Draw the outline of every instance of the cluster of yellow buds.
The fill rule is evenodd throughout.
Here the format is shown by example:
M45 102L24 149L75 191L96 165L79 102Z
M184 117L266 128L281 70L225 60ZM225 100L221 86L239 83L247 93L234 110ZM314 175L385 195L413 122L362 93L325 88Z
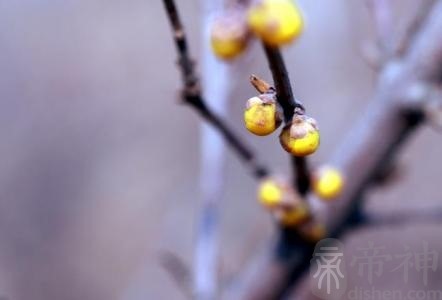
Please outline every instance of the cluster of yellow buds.
M252 85L262 94L248 99L244 113L244 120L246 129L255 135L262 136L269 135L277 129L281 123L282 119L282 110L276 100L276 90L267 83L253 74L250 79ZM319 142L320 138L318 126L316 120L305 115L303 107L299 106L294 109L294 113L291 121L284 127L279 136L280 142L283 148L288 152L295 156L306 156L315 152L319 146Z
M290 184L281 178L268 177L262 181L258 189L258 198L261 204L269 210L277 220L281 224L287 227L293 227L303 223L309 219L309 211L306 203L301 200L296 192L292 188Z
M222 59L230 60L243 52L247 45L252 32L267 44L271 46L280 46L290 42L300 35L303 29L303 20L299 7L291 0L260 0L256 1L247 8L240 6L236 6L227 10L221 15L214 19L210 32L211 45L215 55Z

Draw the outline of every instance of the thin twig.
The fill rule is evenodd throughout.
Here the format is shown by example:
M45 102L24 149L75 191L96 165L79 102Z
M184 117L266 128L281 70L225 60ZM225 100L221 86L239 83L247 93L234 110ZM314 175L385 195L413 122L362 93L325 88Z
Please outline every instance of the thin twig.
M284 119L285 123L290 123L292 120L296 109L305 110L302 104L294 98L290 81L286 67L282 56L278 48L269 46L263 43L264 50L267 58L272 75L276 91L277 100L283 110ZM310 179L307 161L306 157L301 157L291 156L294 179L295 180L294 184L300 194L302 195L306 194L310 186Z
M259 163L252 150L226 125L224 121L207 106L201 94L201 88L194 67L194 63L189 54L185 32L179 17L177 9L173 0L163 0L173 31L173 35L179 57L178 62L180 69L184 86L182 94L184 102L190 105L199 112L202 117L217 129L229 145L236 153L241 160L251 169L253 175L258 179L266 176L270 173L263 165Z

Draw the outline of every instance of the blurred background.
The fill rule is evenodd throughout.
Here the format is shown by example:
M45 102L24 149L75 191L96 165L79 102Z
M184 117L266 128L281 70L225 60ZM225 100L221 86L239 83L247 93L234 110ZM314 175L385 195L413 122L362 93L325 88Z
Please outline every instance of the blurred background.
M176 55L162 1L82 0L0 0L0 296L13 300L84 299L115 299L130 300L153 299L185 299L183 294L159 262L161 251L171 251L191 267L196 214L200 199L198 182L200 149L199 138L201 120L191 108L179 104L180 77L175 65ZM283 50L297 97L306 105L310 114L318 120L321 128L321 148L311 159L314 166L324 162L367 105L376 82L376 74L361 59L361 45L371 38L373 25L363 1L317 1L299 0L308 22L306 31L296 44ZM222 203L221 272L226 279L243 269L247 260L274 231L269 215L255 201L256 184L235 156L228 152L226 192ZM442 206L440 188L442 143L439 133L427 126L421 129L400 154L400 179L391 185L373 190L367 196L367 209L375 213L428 208ZM238 66L229 107L228 121L274 171L289 172L288 156L281 150L276 133L266 139L250 137L242 123L242 112L246 99L256 94L247 81L251 72L271 79L261 48L256 44L250 47L247 57L234 62ZM398 248L404 243L418 247L425 238L435 250L442 251L441 226L421 224L402 227L359 230L346 235L344 241L350 248L370 239ZM177 1L189 38L193 56L200 59L203 42L200 4L197 0ZM417 1L395 1L396 27L402 26L416 10ZM442 280L442 269L439 261L439 268L430 278L435 289ZM423 288L419 280L410 280L410 287ZM389 287L400 286L392 276L392 281L382 283Z

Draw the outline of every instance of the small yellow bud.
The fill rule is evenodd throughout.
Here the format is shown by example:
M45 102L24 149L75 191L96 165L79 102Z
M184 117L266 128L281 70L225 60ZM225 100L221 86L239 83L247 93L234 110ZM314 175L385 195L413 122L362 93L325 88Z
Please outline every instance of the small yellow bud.
M280 113L277 109L276 103L274 100L268 99L268 96L262 95L259 97L254 97L250 98L247 102L246 109L244 112L244 120L246 128L252 133L259 136L263 136L268 135L272 133L278 128L281 123Z
M299 36L303 28L303 21L301 13L298 7L290 0L261 0L250 8L248 15L248 22L251 30L267 44L273 46L279 46L287 43Z
M265 206L271 208L281 204L283 197L283 190L281 186L278 182L273 179L270 178L265 180L260 184L258 191L258 197L260 202Z
M343 177L340 171L332 167L328 166L324 166L314 173L313 178L313 190L320 198L328 200L332 199L337 197L342 191L344 183Z
M307 117L303 115L295 115L293 119L292 123L284 127L279 137L282 147L288 152L296 156L306 156L311 154L315 152L319 146L320 138L319 131L315 122L314 119Z
M276 216L280 223L284 225L284 226L291 227L296 226L306 221L309 217L309 213L307 205L304 203L300 203L298 204L292 208L287 209L278 211L276 214Z
M239 12L231 12L231 13L220 16L213 22L210 34L211 47L215 55L222 59L226 59L227 60L232 59L241 54L246 47L249 39L249 33L244 15Z

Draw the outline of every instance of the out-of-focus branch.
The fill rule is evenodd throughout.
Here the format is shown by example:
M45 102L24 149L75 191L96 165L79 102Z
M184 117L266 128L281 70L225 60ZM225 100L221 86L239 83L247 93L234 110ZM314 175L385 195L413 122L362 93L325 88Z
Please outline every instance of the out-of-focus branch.
M419 8L415 14L407 25L402 31L398 33L398 36L394 51L397 55L402 56L406 52L418 31L422 29L423 24L431 11L433 6L437 0L425 0L419 2Z
M439 1L434 7L427 21L410 46L402 61L391 61L383 69L380 75L374 99L361 119L351 127L350 133L335 153L329 164L335 166L341 170L346 180L343 192L333 203L324 203L310 193L307 198L313 211L313 218L307 225L317 223L324 224L328 231L328 236L337 237L361 219L359 212L364 193L372 178L383 164L392 161L405 141L423 120L423 115L419 110L407 111L408 102L411 98L424 104L426 99L426 93L414 93L412 88L425 82L428 86L439 81L442 70L442 40L438 37L442 36L442 1ZM308 267L313 248L305 240L294 237L283 259L272 250L265 256L260 256L255 271L247 273L238 284L233 298L248 299L277 299L287 294L303 273ZM271 249L275 249L274 240Z
M226 157L226 144L222 136L211 125L203 123L201 127L201 144L200 173L199 177L201 196L201 204L199 209L194 258L194 299L211 300L218 298L221 280L220 275L220 256L219 252L221 219L220 206L224 196L226 177L225 161ZM202 81L206 102L220 117L225 117L228 113L229 101L235 69L233 65L227 64L219 60L214 56L208 43L212 18L223 8L224 0L202 0L202 41ZM216 81L211 77L216 74Z
M393 54L393 44L392 40L393 28L393 24L392 5L391 0L367 0L367 5L371 13L375 29L375 37L376 43L379 48L381 56L381 61L384 61L390 58Z
M427 0L419 2L419 7L416 12L411 18L408 24L401 28L398 33L394 34L393 25L394 17L392 13L392 4L391 0L366 0L367 5L373 20L375 31L375 43L369 40L361 46L362 57L367 64L375 71L379 71L389 59L402 57L407 50L426 20L434 4L438 0Z
M167 251L163 251L159 254L159 258L161 266L169 273L171 277L177 285L187 299L192 299L193 291L192 293L191 278L191 273L188 267L178 256L171 252Z
M366 63L369 68L376 72L380 71L382 68L382 64L383 64L381 52L379 48L376 44L369 40L367 40L362 43L360 47L360 53L361 57L365 63Z
M269 173L267 169L257 161L257 159L252 150L226 125L224 121L207 106L201 94L201 89L198 78L195 71L194 63L189 54L185 32L179 17L177 9L173 0L163 0L173 31L173 35L179 57L178 62L182 77L184 87L182 93L183 101L191 106L199 112L202 117L218 130L225 140L238 156L247 166L251 170L253 175L257 178L266 177Z
M361 226L377 226L375 227L384 226L402 226L420 224L438 224L442 223L442 208L437 208L425 209L421 209L406 211L402 211L391 213L385 214L387 213L366 214L362 223L361 222Z
M294 98L290 81L286 67L281 53L278 48L269 46L263 43L263 47L267 58L272 75L276 91L277 100L283 110L285 124L291 122L296 109L304 110L303 105ZM298 157L291 155L290 159L292 160L293 173L295 184L294 184L300 194L303 195L309 190L310 184L310 179L307 161L306 157Z

